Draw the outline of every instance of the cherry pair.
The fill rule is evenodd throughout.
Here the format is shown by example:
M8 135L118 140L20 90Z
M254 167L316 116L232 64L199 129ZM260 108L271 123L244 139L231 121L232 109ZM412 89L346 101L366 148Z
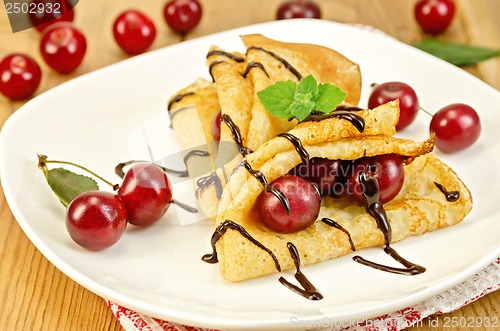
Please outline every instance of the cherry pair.
M76 197L68 206L66 221L67 230L74 241L83 247L92 250L101 250L115 244L122 236L128 223L139 226L149 225L158 221L165 213L172 202L172 188L169 180L163 169L152 163L143 162L134 164L125 175L123 181L116 194L102 191L88 191Z

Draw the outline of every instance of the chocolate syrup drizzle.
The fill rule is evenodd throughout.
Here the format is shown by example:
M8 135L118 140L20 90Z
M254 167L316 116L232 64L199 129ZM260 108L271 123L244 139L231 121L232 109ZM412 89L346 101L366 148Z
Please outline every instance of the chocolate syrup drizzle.
M302 75L287 61L275 53L271 51L265 49L261 47L253 46L252 46L247 49L247 53L251 50L259 50L264 52L270 55L282 63L299 81L302 79Z
M434 183L439 190L445 195L447 201L450 202L456 202L460 197L460 192L458 191L449 191L442 185L436 182L434 182Z
M321 221L329 226L333 227L340 230L345 233L348 237L349 242L351 247L352 252L356 251L355 245L349 232L339 224L333 220L325 217L326 218L322 218Z
M365 122L363 117L349 111L334 111L325 115L321 115L316 113L309 115L303 122L309 121L314 122L318 122L325 119L330 118L338 118L347 120L353 124L360 133L364 132Z
M170 121L169 128L173 128L173 120L175 116L184 111L189 109L193 109L193 106L191 105L187 105L170 111L168 112Z
M224 61L216 61L212 62L209 66L209 73L212 79L212 82L215 82L215 79L212 72L214 67L219 64L223 63L227 63Z
M241 163L248 172L263 186L265 190L271 193L277 197L283 206L287 214L290 214L290 204L288 198L284 194L284 193L268 184L267 180L263 173L258 170L254 170L251 166L247 161L248 160L243 160Z
M174 104L180 101L185 97L194 94L194 92L186 92L188 93L179 94L170 99L167 108L169 112Z
M403 265L406 268L397 268L376 263L365 259L359 256L353 257L353 260L357 262L376 269L397 274L410 275L416 275L425 272L425 268L409 261L400 256L390 245L391 241L391 228L384 208L379 198L379 187L376 178L369 176L366 172L362 171L359 175L358 179L360 184L363 189L363 193L365 200L367 213L375 219L378 227L384 235L385 246L384 251L395 260Z
M361 111L364 109L356 106L340 105L338 105L335 110L338 111L342 110L347 111Z
M270 77L262 63L256 62L250 62L249 64L248 62L245 72L241 75L245 78L247 78L248 73L249 75L250 70L254 68L258 68L262 70L266 75L268 78Z
M199 190L201 190L210 186L210 185L214 185L216 190L216 194L219 201L220 200L222 196L223 190L222 184L220 179L217 175L216 172L213 172L207 176L201 177L197 180L197 185Z
M229 58L239 63L242 62L244 62L244 58L238 56L234 54L220 50L211 50L213 51L209 51L206 56L207 60L210 56L217 55L221 55Z
M295 136L289 133L284 132L286 133L281 133L276 136L281 137L282 137L290 141L294 147L297 153L301 159L303 164L307 165L310 157L308 152L307 152L303 146L301 141Z
M250 235L242 226L230 220L224 220L216 229L211 238L211 246L213 250L211 254L206 254L202 257L202 261L213 264L218 262L218 257L216 248L216 244L221 237L225 234L228 229L231 229L237 231L245 238L255 245L263 250L269 254L273 260L276 268L278 272L281 272L281 267L277 258L273 252L257 240Z
M232 120L229 115L225 114L224 113L221 117L221 122L223 122L227 125L231 132L234 140L238 148L239 153L244 157L249 154L253 152L252 150L244 146L243 143L241 133L238 127Z
M323 299L323 297L301 271L300 268L300 257L297 249L293 243L287 242L287 247L289 251L295 265L296 270L295 277L302 287L301 288L291 283L281 276L279 279L280 283L289 289L298 294L310 300L319 300Z

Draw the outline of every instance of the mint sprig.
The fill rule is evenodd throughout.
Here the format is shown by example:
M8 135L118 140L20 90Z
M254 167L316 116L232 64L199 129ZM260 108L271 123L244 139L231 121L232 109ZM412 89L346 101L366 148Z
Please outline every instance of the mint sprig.
M297 120L302 121L306 118L313 112L319 112L327 114L335 109L345 98L347 94L336 86L329 83L319 84L313 76L309 75L301 80L298 84L290 80L277 82L258 92L257 95L264 106L271 114L282 119L296 118Z

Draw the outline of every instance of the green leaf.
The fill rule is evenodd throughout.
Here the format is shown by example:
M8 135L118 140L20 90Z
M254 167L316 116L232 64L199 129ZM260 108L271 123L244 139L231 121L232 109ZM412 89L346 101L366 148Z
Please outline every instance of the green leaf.
M291 110L291 114L300 121L302 121L313 111L315 104L314 102L310 101L306 102L295 102L290 106Z
M263 90L258 92L257 95L264 106L272 115L279 117L283 119L288 119L292 116L291 112L289 108L294 101L295 92L297 84L289 80L287 81L279 81Z
M413 44L413 46L453 64L461 67L476 64L480 62L500 55L500 50L489 49L484 47L472 46L460 43L443 41L428 38L430 39L425 39Z
M317 82L313 76L309 75L301 80L297 86L295 93L295 101L315 101L317 97L318 93L318 89Z
M76 174L63 168L54 168L45 172L48 184L64 206L67 207L72 200L79 195L84 192L92 190L98 190L99 188L95 180L87 176Z
M260 100L264 106L272 115L277 116L283 119L289 119L293 117L301 121L307 118L312 112L316 110L324 113L328 113L336 109L337 105L344 100L346 93L341 90L337 87L329 83L321 84L319 86L316 80L311 74L303 79L297 84L289 80L285 82L278 82L257 93Z
M318 95L316 101L315 110L325 113L328 113L336 109L336 108L345 98L347 94L336 86L328 83L318 85Z

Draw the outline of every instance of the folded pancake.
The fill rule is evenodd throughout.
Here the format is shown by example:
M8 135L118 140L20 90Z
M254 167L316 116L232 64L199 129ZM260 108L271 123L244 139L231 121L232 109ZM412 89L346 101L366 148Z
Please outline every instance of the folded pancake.
M405 162L404 169L405 177L403 187L396 197L384 205L392 230L392 242L397 242L411 235L417 235L460 222L472 208L472 199L469 191L453 170L430 153L434 146L432 137L425 141L419 142L393 137L387 134L352 134L352 123L342 118L330 118L316 122L303 122L289 132L301 141L310 158L317 157L332 159L355 160L362 157L395 153L400 155ZM228 219L240 225L254 238L265 246L276 256L282 270L293 269L294 263L287 246L288 242L294 243L299 253L301 264L307 265L334 258L352 252L349 237L342 231L317 220L306 229L293 233L276 233L264 225L254 207L257 198L264 188L244 167L238 167L225 189L216 220L219 225ZM223 277L231 281L238 281L277 272L275 262L269 254L242 236L239 232L229 230L215 243ZM374 218L367 213L366 208L347 196L336 199L323 195L318 220L324 217L332 219L349 233L356 249L383 245L385 239ZM263 174L269 183L285 175L302 160L288 139L281 137L276 137L245 158L249 165ZM370 118L370 113L380 111L375 109L357 113L365 119L365 130L370 133L374 127L388 125ZM435 183L439 183L448 190L459 192L459 199L451 203ZM387 112L394 111L394 107L386 107Z
M256 34L241 37L247 49L246 55L228 52L215 46L210 49L207 55L207 64L211 76L216 86L218 99L223 117L234 124L232 129L229 123L221 125L220 142L236 142L238 150L244 154L257 148L280 133L288 131L297 124L297 120L284 120L272 115L264 108L256 93L279 81L291 80L297 82L303 77L312 74L322 83L328 82L338 86L347 93L346 103L356 105L359 100L361 88L361 76L358 65L331 49L317 45L279 42ZM234 155L235 146L229 144L221 144L216 157L223 166L217 171L218 177L215 181L223 187L234 168L241 161L242 155ZM218 200L211 190L202 189L198 194L200 200L205 200L202 205L217 206ZM240 141L236 141L234 128L237 128ZM215 214L208 214L209 218Z
M216 165L215 160L217 153L218 145L214 140L211 130L212 122L220 108L217 92L215 84L207 80L202 79L198 79L172 96L168 103L168 109L172 127L184 152L187 157L185 160L187 170L192 180L194 189L198 191L204 191L210 199L206 199L206 201L217 200L222 193L221 188L216 185L208 185L209 181L200 181L200 177L204 177L214 171ZM200 200L200 206L206 215L215 215L217 206L214 206L209 203L205 204L203 200ZM201 156L204 151L206 156Z

